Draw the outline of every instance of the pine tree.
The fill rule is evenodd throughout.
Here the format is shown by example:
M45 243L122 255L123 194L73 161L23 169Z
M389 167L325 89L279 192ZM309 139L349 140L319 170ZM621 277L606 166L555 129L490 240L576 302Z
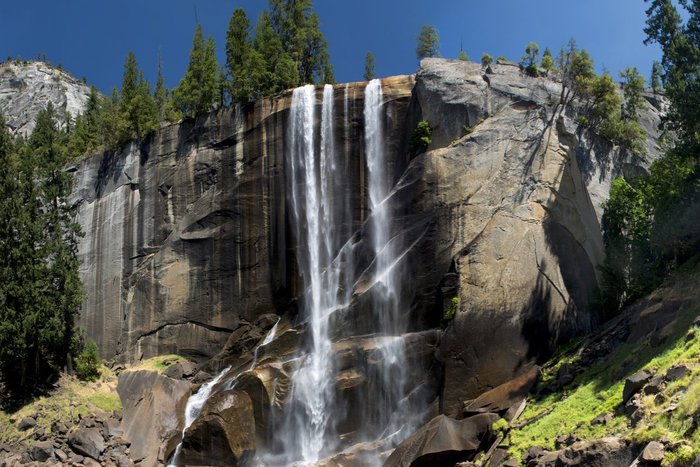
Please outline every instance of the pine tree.
M119 105L120 121L119 141L122 143L133 137L140 138L155 128L158 118L158 110L156 104L151 95L150 86L139 69L133 52L129 52L126 59Z
M156 85L154 93L154 98L156 105L158 117L158 123L161 124L166 120L166 109L168 102L168 97L167 90L164 83L164 78L162 72L162 64L159 57L158 64Z
M185 75L174 92L174 97L177 108L185 115L191 117L208 112L215 106L219 96L218 89L219 66L216 57L215 44L211 36L205 41L201 26L197 25L194 36L192 49L190 53L190 61Z
M4 195L0 207L2 230L0 237L0 253L4 256L0 274L0 368L5 382L12 391L25 390L56 372L70 360L69 351L74 321L81 302L82 287L78 276L77 243L79 228L73 221L73 208L65 201L70 192L70 175L64 172L66 135L57 128L55 108L50 104L37 115L35 129L28 141L15 147L13 156L12 147L7 144L4 122L0 121L0 194Z
M620 73L622 87L624 98L624 103L622 109L622 118L628 120L636 120L638 110L643 106L643 99L642 95L644 91L645 81L643 77L636 67L628 67Z
M541 68L548 74L553 71L555 67L553 58L551 52L549 48L545 48L540 65Z
M652 90L655 94L659 94L662 90L661 81L662 69L661 64L657 61L653 61L650 79L650 85Z
M365 58L365 68L364 77L365 81L371 81L375 76L375 58L372 52L368 51Z
M469 59L468 55L464 50L460 50L460 51L457 58L461 61L469 61Z
M521 59L521 66L529 75L534 77L539 76L539 71L537 67L537 57L539 53L539 45L534 42L529 42L525 50L525 55Z
M232 100L236 102L247 101L249 96L244 90L248 87L246 83L248 71L244 68L252 47L250 39L250 22L244 10L239 8L234 11L229 23L226 38L226 71L230 80L230 93Z
M439 38L437 30L431 25L423 25L417 37L417 42L416 55L419 61L420 60L427 57L439 57Z
M318 16L311 12L312 6L312 0L269 0L271 22L281 41L285 50L296 64L300 81L296 84L307 83L334 83L333 69L327 47L327 42L320 30L320 22Z

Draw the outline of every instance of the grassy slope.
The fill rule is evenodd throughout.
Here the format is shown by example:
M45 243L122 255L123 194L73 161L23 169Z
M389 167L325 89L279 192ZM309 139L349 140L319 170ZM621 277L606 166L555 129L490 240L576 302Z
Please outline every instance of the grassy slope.
M510 431L506 440L510 452L518 460L530 446L540 446L553 451L555 437L560 434L572 434L588 441L610 435L620 436L640 444L650 440L659 440L666 436L673 444L665 460L666 466L677 462L680 466L700 453L700 430L695 430L693 416L700 411L700 329L693 327L692 322L700 313L700 266L693 264L680 271L651 296L662 301L683 300L686 305L680 308L670 336L662 346L652 347L647 336L635 342L624 342L605 357L584 370L570 385L550 395L530 398L527 409L518 421L519 425L551 410L534 422ZM670 368L679 364L686 364L692 372L681 380L669 384L663 392L663 398L650 395L643 398L645 415L642 421L633 427L621 406L625 378L643 368L655 375L663 375ZM545 366L541 385L555 379L560 365L575 363L580 354L577 348L561 353ZM603 414L612 414L612 421L591 426L591 420Z
M22 433L17 428L17 422L23 418L36 414L40 415L37 420L37 426L42 427L49 433L51 425L54 421L60 421L69 427L78 422L80 416L89 416L99 410L110 413L116 410L121 410L121 403L116 391L117 381L116 374L102 365L100 378L93 382L83 382L74 377L62 375L55 388L51 393L34 400L12 413L0 412L0 443L13 444L32 434L32 429ZM142 361L130 367L124 371L153 370L162 372L174 363L187 359L176 355L164 355Z

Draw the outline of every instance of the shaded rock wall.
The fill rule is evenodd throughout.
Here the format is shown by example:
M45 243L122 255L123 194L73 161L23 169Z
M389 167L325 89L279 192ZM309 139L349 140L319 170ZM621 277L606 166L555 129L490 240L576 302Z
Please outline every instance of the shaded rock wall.
M127 146L120 152L96 156L74 167L76 181L74 202L79 204L79 221L86 235L80 244L81 274L87 291L80 322L98 343L104 358L119 356L128 360L173 351L199 360L219 352L231 332L244 321L251 322L263 314L293 311L299 285L293 241L287 225L284 148L291 93L275 99L264 99L248 106L214 112L205 118L165 127L147 140ZM342 188L353 190L353 225L341 226L349 235L366 215L363 107L364 82L334 87L338 145L346 151L351 175ZM390 145L402 144L405 118L413 90L413 76L387 79L386 94Z

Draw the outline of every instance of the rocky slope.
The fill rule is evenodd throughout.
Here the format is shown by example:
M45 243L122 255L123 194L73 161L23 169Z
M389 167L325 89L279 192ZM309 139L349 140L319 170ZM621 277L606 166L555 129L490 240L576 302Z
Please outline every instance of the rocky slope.
M74 117L84 111L90 92L89 86L77 80L67 73L42 62L33 61L18 63L10 61L0 64L0 112L5 118L11 133L28 136L34 129L36 115L51 102L56 109L60 124L64 125L67 112Z

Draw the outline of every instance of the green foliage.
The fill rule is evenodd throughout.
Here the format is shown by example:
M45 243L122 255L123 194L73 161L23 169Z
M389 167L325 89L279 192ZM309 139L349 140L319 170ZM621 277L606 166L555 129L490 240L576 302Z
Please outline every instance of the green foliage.
M461 61L469 61L469 57L467 53L463 50L460 50L460 51L457 58Z
M555 67L554 60L552 56L549 48L545 48L540 65L541 68L548 74L553 71L555 71Z
M432 142L431 135L432 137L432 129L428 121L423 120L418 123L416 128L413 133L410 143L410 151L416 154L425 152Z
M320 29L320 21L318 15L312 12L312 0L269 0L270 16L274 30L278 35L286 51L296 66L299 79L298 84L323 83L333 84L335 82L326 40Z
M371 81L375 76L375 58L372 52L368 51L365 58L365 71L363 76L365 81Z
M652 216L646 185L641 179L635 188L622 178L616 178L612 184L609 200L604 204L604 212L602 226L606 248L606 260L601 268L602 278L601 288L603 311L609 316L615 313L625 304L641 296L658 283L657 269L653 264L653 259L650 249L650 239Z
M502 435L504 435L507 431L509 427L508 421L503 418L501 418L495 422L491 425L491 430L495 433Z
M493 58L490 54L486 53L484 53L481 58L481 63L483 67L486 67L493 63Z
M426 24L422 26L422 27L417 37L416 57L420 60L427 57L440 57L439 48L439 37L438 32L432 25Z
M620 73L621 82L624 99L624 104L622 108L622 118L625 120L636 120L638 112L643 104L643 99L642 95L644 91L645 83L645 79L637 69L633 67L628 67Z
M71 191L71 176L65 172L67 135L58 128L55 109L50 104L37 115L35 130L27 142L18 140L14 145L6 129L4 120L0 119L0 253L4 259L0 269L0 370L9 389L13 391L24 391L54 375L66 362L73 334L73 324L82 300L82 287L78 273L77 247L80 230L74 220L75 208L66 201Z
M98 351L97 345L94 341L89 339L86 343L83 349L75 359L75 366L76 376L83 381L93 381L100 377L100 367L102 363Z
M529 42L525 50L525 53L521 59L520 63L522 67L528 75L535 77L539 76L539 70L537 66L537 59L539 52L539 45L534 42Z
M652 90L655 94L659 94L662 90L662 86L661 81L662 73L663 71L660 62L654 61L652 65L650 80L650 85Z
M667 123L678 132L681 139L686 144L700 145L697 136L700 132L700 33L700 9L695 2L679 2L686 11L684 15L680 14L671 0L648 0L650 5L647 11L647 26L644 31L647 35L645 43L657 42L662 50L661 73L666 95L670 102L670 111L666 118ZM683 16L687 18L684 22Z
M496 60L498 62L506 62L509 60L506 57L501 55L502 56L498 56Z
M459 303L459 298L457 297L452 297L450 306L445 312L443 318L444 321L451 321L455 316L458 309Z
M276 94L283 90L297 86L303 83L334 83L333 71L328 52L326 39L320 31L319 17L311 12L312 2L308 0L270 0L270 11L262 13L255 27L255 33L251 34L250 22L244 10L239 8L234 11L228 26L226 45L226 72L230 81L227 87L233 102L244 102Z
M193 117L208 112L213 108L217 101L219 85L219 66L216 56L215 45L211 35L205 40L201 26L197 24L193 40L193 45L189 57L189 64L185 75L174 92L174 98L176 106L185 116Z
M558 58L558 67L561 71L562 79L562 95L561 100L564 104L575 97L587 94L591 82L596 76L591 58L586 50L578 50L575 40L571 39L566 48L562 48Z

